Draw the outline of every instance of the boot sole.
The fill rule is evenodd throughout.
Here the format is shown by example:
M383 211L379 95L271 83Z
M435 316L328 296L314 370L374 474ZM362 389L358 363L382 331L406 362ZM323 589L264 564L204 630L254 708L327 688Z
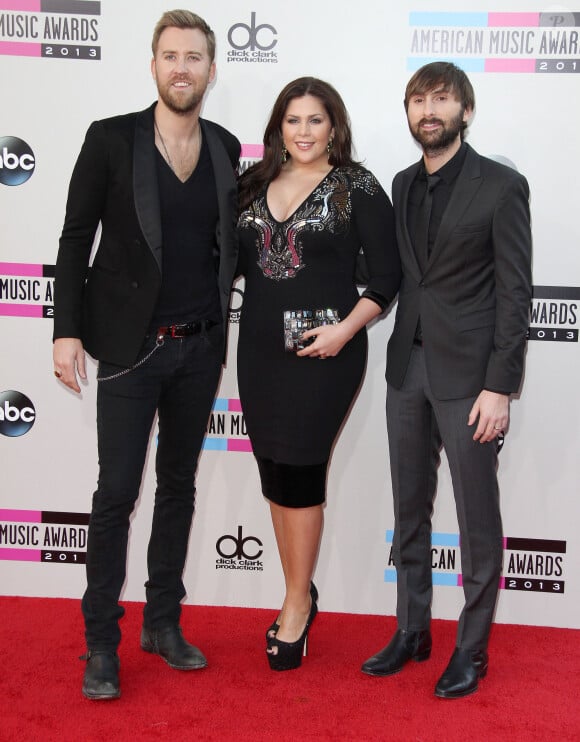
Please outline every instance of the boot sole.
M412 657L402 665L398 668L385 672L379 672L367 669L361 668L361 671L365 674L372 676L379 677L386 677L392 675L397 674L403 670L405 666L411 660L418 663L428 660L430 658L431 650Z

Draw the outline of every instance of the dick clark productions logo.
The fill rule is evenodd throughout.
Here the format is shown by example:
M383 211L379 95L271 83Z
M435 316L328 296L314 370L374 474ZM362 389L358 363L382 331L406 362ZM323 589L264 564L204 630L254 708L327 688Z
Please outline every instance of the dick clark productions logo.
M36 414L34 406L30 399L20 392L11 390L0 393L0 434L10 437L16 437L24 435L30 430L34 423L36 418Z
M17 186L22 184L28 180L33 174L35 167L35 157L33 152L29 145L23 140L17 137L9 136L4 137L0 137L0 183L10 186Z
M269 23L256 24L256 12L251 12L250 23L239 22L232 25L228 31L227 38L231 48L227 55L227 62L258 63L278 63L277 52L273 51L278 42L277 29Z
M253 51L257 49L264 51L270 50L276 45L277 41L275 37L277 33L276 29L270 24L264 23L256 26L256 12L251 12L251 25L240 22L231 26L228 33L228 41L233 48L240 51L248 49ZM262 42L266 42L266 37L264 37L264 32L272 34L268 39L269 43L260 43L258 36L260 33ZM240 42L243 40L244 43L236 43L236 40Z
M259 560L263 553L263 544L261 540L254 536L243 536L243 529L241 525L238 525L237 532L237 536L232 534L226 534L220 537L216 543L216 550L220 557L216 562L216 569L230 569L252 571L263 571L263 562Z

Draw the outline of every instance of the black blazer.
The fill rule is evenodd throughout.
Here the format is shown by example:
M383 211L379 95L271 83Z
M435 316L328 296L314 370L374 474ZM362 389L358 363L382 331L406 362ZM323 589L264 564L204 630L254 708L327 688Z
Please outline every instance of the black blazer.
M153 105L143 111L94 122L89 128L71 178L65 217L56 266L54 313L54 338L80 337L86 350L96 359L125 366L131 366L137 358L155 308L161 284L162 260L162 241L158 187L155 160ZM208 145L214 170L219 207L219 220L216 231L219 265L218 279L225 338L228 324L229 297L237 261L236 221L237 217L237 191L235 173L240 154L240 143L231 133L215 123L200 119L203 135ZM90 271L88 266L93 242L100 222L103 229Z
M408 192L419 168L419 162L397 174L393 182L393 201L403 273L393 333L388 344L386 379L394 388L400 388L406 373L418 319L421 315L425 361L432 391L437 399L454 399L475 396L483 389L504 393L517 392L521 382L531 297L531 238L528 183L524 177L512 169L479 155L470 146L445 212L424 275L420 270L407 225Z

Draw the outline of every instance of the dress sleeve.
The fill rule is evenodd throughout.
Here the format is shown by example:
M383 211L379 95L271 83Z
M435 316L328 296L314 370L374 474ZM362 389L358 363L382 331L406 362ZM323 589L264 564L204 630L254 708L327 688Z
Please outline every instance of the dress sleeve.
M353 211L352 219L360 245L360 251L357 262L357 282L367 284L362 296L373 300L384 310L394 299L398 291L401 279L401 264L396 242L394 212L391 202L384 190L373 174L361 168L353 177L351 194Z

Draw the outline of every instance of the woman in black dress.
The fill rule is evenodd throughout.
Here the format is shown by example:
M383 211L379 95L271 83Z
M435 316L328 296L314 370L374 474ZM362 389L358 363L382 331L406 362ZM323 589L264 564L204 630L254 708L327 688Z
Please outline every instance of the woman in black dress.
M246 171L240 179L241 214L239 220L241 267L246 279L238 349L239 390L248 431L259 468L263 495L268 498L287 592L281 612L267 632L267 651L271 669L284 670L300 666L310 624L317 612L317 592L311 580L320 543L328 461L333 444L363 377L367 349L366 324L383 311L396 295L400 280L400 264L395 242L393 212L390 201L374 176L351 159L352 140L348 115L339 94L326 82L308 77L289 83L278 96L264 135L264 159ZM362 247L369 276L366 291L359 297L354 273ZM327 324L305 330L314 318Z

